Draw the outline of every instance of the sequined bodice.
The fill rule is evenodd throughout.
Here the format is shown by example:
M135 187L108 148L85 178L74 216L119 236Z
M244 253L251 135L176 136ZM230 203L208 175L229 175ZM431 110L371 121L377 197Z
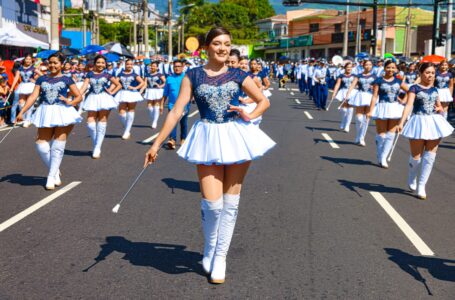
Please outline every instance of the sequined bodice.
M151 73L146 73L147 85L148 88L158 88L160 87L158 86L163 84L163 82L160 77L164 76L160 73L150 74Z
M19 69L20 74L23 83L27 83L31 82L31 78L32 80L34 75L35 69L33 66L27 67L29 68L24 68L22 65Z
M398 78L394 78L393 80L389 82L383 79L385 78L381 77L376 81L376 83L379 87L378 95L379 97L379 102L385 102L392 103L397 101L398 99L398 95L400 90L401 82Z
M134 72L127 74L122 71L119 75L119 79L123 89L127 91L130 86L135 87L139 85L139 83L136 79L136 78L138 75ZM138 91L136 90L129 90L132 91Z
M435 87L439 89L447 88L449 87L449 83L452 77L451 73L447 72L445 74L437 73L435 79Z
M85 76L85 72L78 72L80 71L74 73L74 74L77 80L77 82L80 82L84 80Z
M342 79L341 80L340 89L348 89L352 83L355 77L352 75L348 75L342 74L338 77Z
M360 74L362 75L358 75L358 87L359 91L372 93L373 89L373 83L376 81L377 77L373 74L364 75L366 74Z
M90 88L88 93L99 94L106 91L109 87L110 83L111 75L110 75L106 73L95 74L94 72L90 72L87 74L87 78L89 78Z
M47 76L49 75L45 75L38 78L35 84L40 86L40 98L42 102L52 105L55 104L61 103L63 102L59 99L61 95L66 98L68 94L68 90L70 85L75 84L73 80L65 76L53 77Z
M197 104L202 120L213 123L223 123L238 119L238 112L228 112L229 107L230 105L239 106L239 97L242 91L242 84L248 74L241 70L229 68L227 72L213 77L208 76L202 67L198 67L188 71L186 75L191 81L193 91L193 95Z
M436 113L435 108L436 101L438 98L438 90L434 87L427 88L423 88L418 85L414 85L410 87L409 92L416 94L413 106L413 113L419 115L427 115Z
M417 78L417 73L415 72L410 73L408 72L409 73L405 73L405 80L406 84L410 85L414 83Z

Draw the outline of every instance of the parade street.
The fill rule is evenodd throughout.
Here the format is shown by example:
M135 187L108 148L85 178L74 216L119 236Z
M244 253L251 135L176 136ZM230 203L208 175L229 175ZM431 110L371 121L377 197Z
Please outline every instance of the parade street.
M121 125L115 110L111 114L102 156L98 161L91 158L91 142L84 123L76 125L67 144L64 162L61 167L63 186L51 192L44 189L47 171L35 152L34 143L36 128L16 128L0 146L2 152L15 154L0 161L2 205L0 211L0 299L74 299L455 299L455 262L454 197L455 139L453 135L442 141L427 189L428 199L424 201L416 198L407 190L408 140L400 138L388 170L375 166L374 121L370 125L366 138L366 148L353 144L355 126L353 121L350 134L339 131L338 103L334 103L328 112L314 109L313 103L291 84L281 91L274 82L270 106L260 126L277 144L266 156L251 165L242 193L241 208L228 258L227 283L218 286L208 283L201 266L203 242L200 220L200 193L195 167L177 156L174 150L162 149L157 162L147 169L116 215L111 212L141 170L146 152L157 131L150 128L144 102L139 104L130 141L120 139ZM189 124L193 124L199 117L193 104ZM0 140L7 132L8 128L0 133Z

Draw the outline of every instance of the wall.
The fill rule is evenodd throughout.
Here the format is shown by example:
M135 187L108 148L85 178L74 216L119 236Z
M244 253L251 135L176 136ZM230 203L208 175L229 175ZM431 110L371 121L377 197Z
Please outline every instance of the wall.
M83 32L81 31L73 31L65 30L63 31L62 32L62 36L71 40L71 48L75 48L78 49L83 48ZM87 32L86 37L86 45L89 45L91 40L91 32Z

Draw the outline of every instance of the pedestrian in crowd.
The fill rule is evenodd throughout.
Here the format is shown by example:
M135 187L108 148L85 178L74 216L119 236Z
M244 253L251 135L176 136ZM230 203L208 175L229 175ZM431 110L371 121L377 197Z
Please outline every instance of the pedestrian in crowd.
M237 49L232 49L229 54L229 57L227 62L227 66L231 68L239 68L239 64L241 55L239 50Z
M310 99L314 101L314 91L313 78L315 66L315 60L312 58L311 58L306 72L305 74L305 78L308 90L308 95Z
M3 128L7 126L6 121L5 119L7 110L6 110L9 103L8 104L8 99L7 99L10 92L10 89L7 83L7 82L3 76L0 76L0 128Z
M33 58L31 54L27 54L23 59L22 64L19 68L15 73L14 81L11 87L13 91L17 85L16 93L19 95L18 104L21 110L22 110L25 104L27 97L34 91L35 83L36 79L43 74L39 70L34 68L33 62ZM31 122L31 118L32 112L31 108L25 116L23 126L26 128L30 126ZM13 103L13 110L16 110L15 103ZM20 84L17 86L18 82ZM14 116L15 118L15 111Z
M314 102L318 110L325 109L328 95L327 78L327 69L325 65L325 60L320 60L318 65L315 69L313 73L312 82L314 86L313 91Z
M398 97L401 89L408 93L408 86L395 75L397 71L397 66L395 62L389 59L385 64L384 67L385 72L383 77L378 77L374 84L373 91L373 96L370 105L370 109L367 115L368 118L374 117L375 121L377 134L376 139L377 157L378 165L384 168L388 168L387 158L392 148L395 137L397 133L397 127L403 114L404 104L406 104L406 96L403 100Z
M416 71L416 65L415 63L411 63L407 68L405 73L404 74L404 78L403 80L408 86L409 87L414 84L419 76L417 72Z
M417 191L417 197L423 200L427 198L425 188L435 161L437 149L441 139L450 135L454 129L446 120L443 116L444 110L439 99L440 96L438 91L434 86L436 68L434 64L430 63L424 63L419 66L420 79L420 83L411 86L408 93L407 103L398 126L398 131L402 132L402 135L408 138L410 143L411 154L409 158L409 166L408 185L411 191ZM410 113L412 114L405 126L405 123Z
M241 187L251 161L265 154L275 143L256 126L249 121L262 115L269 106L269 102L251 78L242 70L225 67L231 48L231 35L225 28L214 28L207 33L205 44L209 60L205 66L191 69L183 79L179 96L175 105L168 115L159 135L145 157L145 165L156 161L158 152L163 142L175 126L186 109L187 105L194 95L201 118L192 128L188 139L178 152L179 156L192 163L196 163L202 194L201 207L204 238L204 254L202 262L204 271L209 274L211 283L221 283L225 282L226 258L233 234L237 217ZM259 104L250 115L240 108L238 98L242 89Z
M165 83L163 95L160 105L160 110L162 114L166 100L168 100L168 110L171 112L175 105L179 95L183 78L185 77L185 73L183 72L184 62L181 60L175 60L173 63L173 67L174 71L172 75L168 76ZM190 108L190 103L189 101L184 110L179 122L180 126L180 145L183 145L187 136L188 124L188 115ZM175 126L170 133L170 136L167 145L169 149L176 149L177 133L177 126Z
M447 120L448 114L448 108L450 103L453 103L453 96L454 78L451 72L449 72L449 65L446 59L439 64L439 66L434 83L434 84L438 91L439 95L439 99L441 103L444 110L444 116Z
M145 86L145 82L138 74L133 71L133 59L127 59L125 63L125 70L121 71L118 77L123 88L116 94L115 99L119 105L118 109L121 122L124 128L124 131L122 135L122 139L127 140L132 136L130 132L134 121L135 114L135 110L137 103L144 100L139 90Z
M153 129L157 128L160 112L160 103L163 96L164 87L166 82L166 77L162 74L158 72L158 66L159 66L157 62L152 62L150 66L150 71L146 71L145 75L146 83L146 89L145 98L147 101L147 107L151 121L151 128Z
M373 64L371 60L367 59L363 63L363 73L356 75L346 95L349 100L348 104L355 108L356 126L356 134L355 143L361 146L366 146L365 139L370 119L366 116L369 110L373 94L373 85L377 79L376 75L372 72ZM350 95L353 90L357 90L355 97L350 97Z
M101 157L101 149L104 139L107 127L108 118L111 110L116 108L118 104L114 99L113 95L123 87L117 79L106 72L106 58L101 55L97 55L94 60L95 69L87 74L83 82L80 92L83 96L87 91L87 96L82 106L83 110L88 112L87 119L87 127L92 143L92 158L97 159Z
M349 101L356 96L358 90L354 89L348 94L348 91L353 82L355 77L352 73L352 62L349 61L344 64L344 72L340 74L337 78L332 97L332 101L336 99L341 102L341 118L340 129L346 132L350 132L350 125L352 120L353 114L353 108L349 105Z
M60 176L60 167L63 157L67 139L73 128L75 123L79 123L82 119L74 107L81 101L82 97L72 78L63 75L62 72L65 58L60 52L56 52L49 57L49 66L50 74L41 76L37 80L33 90L17 117L17 121L21 121L28 110L32 107L36 100L40 97L41 104L36 111L32 119L33 124L38 128L38 132L36 142L36 149L44 163L48 168L49 172L45 186L47 190L53 190L56 186L60 186L62 183ZM75 97L69 97L69 92Z

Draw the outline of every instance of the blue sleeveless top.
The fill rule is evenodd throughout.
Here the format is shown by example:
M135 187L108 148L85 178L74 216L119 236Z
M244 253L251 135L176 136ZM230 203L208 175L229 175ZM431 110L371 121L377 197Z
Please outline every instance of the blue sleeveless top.
M377 76L371 73L367 75L364 75L363 73L355 76L358 78L358 83L357 83L359 91L364 92L372 93L373 91L373 85L376 80L377 80Z
M414 84L414 83L417 78L417 72L407 72L403 75L405 75L405 83L409 85Z
M229 68L227 72L213 77L207 75L202 66L196 68L190 69L186 74L191 83L193 91L193 95L199 110L201 118L201 120L212 123L226 123L238 119L240 115L236 112L228 112L229 107L230 105L237 106L239 105L239 96L241 95L243 81L248 77L247 73L239 69Z
M20 74L23 83L27 83L31 82L31 79L33 79L35 70L34 66L31 66L27 68L25 68L22 66L20 66L19 69Z
M434 87L424 88L418 85L414 85L409 88L409 93L415 93L415 98L413 106L413 114L422 115L430 115L436 113L435 107L436 101L438 98L438 90Z
M158 86L163 84L163 82L161 79L162 75L163 77L164 75L158 72L154 74L152 74L147 71L145 75L145 76L147 80L147 88L158 88L160 87Z
M344 74L340 74L337 79L341 79L340 89L349 89L349 88L353 81L355 77L353 74L352 74L348 76Z
M92 70L87 75L87 77L85 77L89 79L90 88L88 93L91 94L99 94L106 91L109 87L110 85L110 81L112 77L110 74L104 72L99 74L95 74Z
M378 85L379 89L378 93L379 99L378 103L379 102L385 102L392 103L397 101L402 81L396 77L394 77L392 81L388 82L382 77L378 77L374 84L374 85Z
M50 105L61 103L67 105L58 98L63 95L66 98L68 95L68 90L70 86L75 84L72 78L66 77L68 76L51 77L47 75L43 75L36 80L36 85L40 86L40 101Z
M122 86L123 91L124 90L128 90L134 92L140 92L137 90L129 90L128 87L136 87L140 84L139 83L136 79L137 75L138 76L134 71L129 74L124 73L123 69L119 75L120 84L121 82Z
M436 75L434 84L436 88L441 89L450 87L449 86L449 82L453 77L451 73L449 72L444 73L446 74L442 74L438 72Z

